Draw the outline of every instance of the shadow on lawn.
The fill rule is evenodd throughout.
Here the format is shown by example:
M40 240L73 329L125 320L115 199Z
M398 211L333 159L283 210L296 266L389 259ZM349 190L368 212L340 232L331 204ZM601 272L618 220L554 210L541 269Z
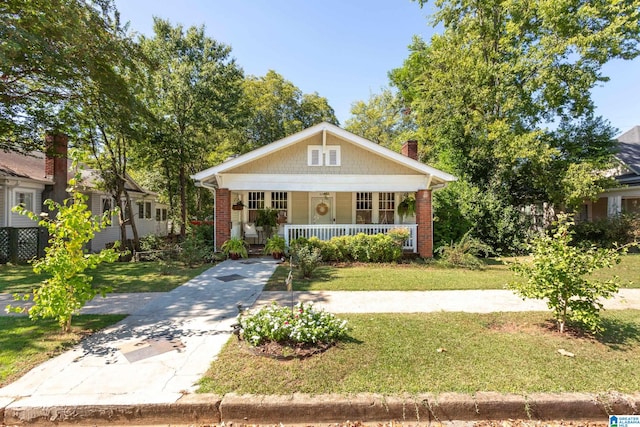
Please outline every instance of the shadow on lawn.
M598 341L614 350L624 351L633 348L635 348L640 341L640 329L639 324L610 318L608 319L602 319L603 332L596 337Z
M336 279L336 273L335 268L328 266L321 266L316 269L310 279L304 278L298 269L293 269L293 291L307 291L311 289L312 283L327 282ZM264 287L263 291L287 291L285 282L289 272L288 264L287 267L279 267Z

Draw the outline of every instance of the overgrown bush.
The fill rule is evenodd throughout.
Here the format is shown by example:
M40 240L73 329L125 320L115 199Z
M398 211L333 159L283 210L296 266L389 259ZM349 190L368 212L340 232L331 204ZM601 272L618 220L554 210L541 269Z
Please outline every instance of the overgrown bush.
M322 257L320 249L316 247L313 247L307 244L308 245L300 245L296 246L292 253L293 261L300 270L305 278L310 278L315 270L322 261Z
M499 191L482 191L476 187L461 180L450 184L444 189L433 194L434 223L434 247L440 247L458 241L469 231L491 247L495 253L504 255L513 254L519 254L525 251L531 225L531 219L524 214L516 207L508 203L507 199L499 197Z
M590 245L592 244L603 248L611 248L628 244L636 240L640 237L640 216L632 214L622 214L614 217L601 219L589 222L585 221L577 223L574 228L575 233L574 237L574 241L578 243Z
M348 330L346 321L338 319L334 315L323 310L314 310L312 304L297 303L294 308L279 306L275 302L256 311L242 312L238 318L241 329L241 337L255 347L271 341L285 344L306 343L318 344L316 343L330 344L346 337Z
M435 253L440 255L440 263L445 266L450 267L460 267L472 269L480 269L484 268L484 263L478 257L482 255L486 257L491 253L491 248L480 240L472 236L469 231L457 242L452 242L448 245L444 245L436 249Z
M161 237L154 234L151 234L139 239L140 250L144 252L157 250L164 249L165 244L165 240Z
M211 224L201 223L203 224L191 224L191 234L197 239L201 242L201 244L207 247L209 251L214 251L214 242L213 238L214 226Z
M206 245L201 239L194 235L187 235L184 240L180 245L179 259L185 264L191 267L210 261L213 252L211 248Z

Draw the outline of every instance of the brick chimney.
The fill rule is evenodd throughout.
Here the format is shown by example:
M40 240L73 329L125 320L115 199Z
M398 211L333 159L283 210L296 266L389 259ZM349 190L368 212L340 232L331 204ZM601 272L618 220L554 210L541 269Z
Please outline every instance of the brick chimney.
M54 184L46 190L46 198L49 198L61 204L68 196L66 191L68 176L68 161L67 157L68 145L68 136L64 134L47 134L45 138L45 176L53 180Z
M410 158L414 160L418 160L418 145L416 140L408 140L403 145L401 150L401 154Z

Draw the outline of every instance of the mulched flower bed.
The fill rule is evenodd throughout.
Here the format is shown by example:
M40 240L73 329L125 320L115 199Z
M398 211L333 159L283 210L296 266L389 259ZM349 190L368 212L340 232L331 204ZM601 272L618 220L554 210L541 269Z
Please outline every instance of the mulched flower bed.
M292 342L286 343L281 343L273 341L270 341L255 347L246 343L247 348L250 353L259 356L272 358L278 360L283 360L304 359L323 352L334 346L334 343L318 343L314 344L310 343L296 343Z

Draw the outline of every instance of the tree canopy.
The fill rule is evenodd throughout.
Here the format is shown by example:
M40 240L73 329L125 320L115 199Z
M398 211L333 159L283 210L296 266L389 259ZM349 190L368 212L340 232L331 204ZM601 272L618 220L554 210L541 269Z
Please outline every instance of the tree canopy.
M378 94L372 94L367 102L363 101L354 102L351 107L351 116L345 124L345 129L349 131L386 147L398 151L406 140L418 138L418 131L408 109L404 105L400 96L390 88L385 88Z
M291 82L273 70L269 70L266 75L261 77L249 76L244 83L244 97L243 104L249 116L244 129L248 139L245 144L237 149L242 152L246 152L266 144L276 141L296 132L324 121L338 125L338 121L326 98L322 97L317 93L305 94Z
M391 83L399 89L403 101L419 128L427 161L454 174L499 201L502 206L520 206L547 201L562 209L572 209L607 186L607 179L591 173L610 161L615 142L612 138L616 131L607 121L593 115L594 107L590 92L595 85L608 80L602 73L602 65L614 58L631 59L638 55L640 32L640 9L637 1L597 2L582 0L482 0L437 0L432 21L433 26L440 26L444 29L427 41L415 37L403 66L390 72Z
M150 63L148 78L144 99L155 118L151 131L151 137L145 155L149 162L163 171L171 206L180 208L180 224L186 224L188 215L188 195L196 190L188 176L204 167L208 153L214 151L221 131L232 128L241 117L240 101L242 94L243 71L230 55L231 48L206 36L204 26L185 29L180 25L173 26L166 20L154 18L154 37L141 37L140 44Z
M111 29L119 19L112 0L35 0L27 2L19 0L5 0L0 5L0 97L0 150L27 150L41 146L43 130L57 130L65 126L64 116L59 113L66 103L76 98L84 84L100 85L106 94L113 81L119 78L116 69L110 65L118 58L117 37Z

